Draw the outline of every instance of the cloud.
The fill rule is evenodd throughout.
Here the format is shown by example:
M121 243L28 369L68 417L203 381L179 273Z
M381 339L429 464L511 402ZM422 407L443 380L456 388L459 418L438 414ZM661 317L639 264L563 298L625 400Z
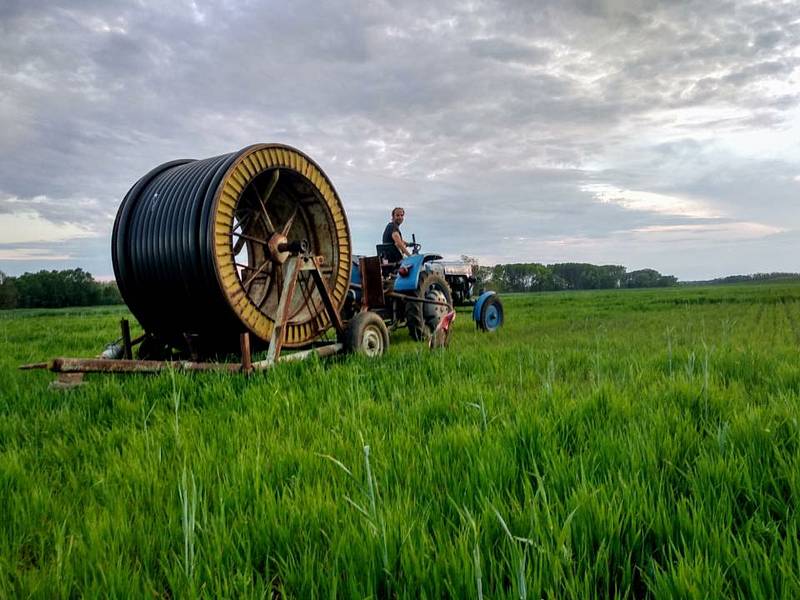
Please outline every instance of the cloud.
M66 236L83 229L108 238L118 204L131 185L152 167L170 159L210 157L261 141L287 142L308 152L326 170L344 199L357 248L371 250L392 205L409 206L407 225L426 239L426 249L537 261L557 248L570 257L574 246L502 242L505 237L571 241L588 261L648 255L659 270L678 272L700 243L685 229L653 230L714 222L716 239L735 241L742 232L724 223L752 223L789 232L800 229L797 174L800 170L800 26L794 4L720 0L673 3L641 0L458 2L446 6L413 0L399 4L346 2L234 3L227 1L160 3L150 0L84 1L58 5L35 0L0 5L0 213L18 220L0 223L0 244L13 237L19 219L36 218ZM790 262L775 236L765 236L759 253L729 247L743 268L786 268ZM659 254L642 253L618 238L618 230L666 236ZM108 248L97 244L106 266Z
M3 233L2 242L6 244L16 244L32 242L50 242L89 237L96 237L97 233L83 225L72 222L55 223L41 217L35 212L26 212L0 213L0 229Z
M0 260L7 261L24 261L28 262L53 261L59 261L68 260L73 257L67 254L57 254L52 249L30 248L21 248L17 247L9 249L0 248Z
M602 203L610 203L615 204L625 209L694 218L711 219L721 216L701 201L689 198L685 198L650 192L620 189L608 184L588 184L581 187L585 191L590 192L596 200ZM688 227L686 226L669 226L673 227Z
M678 225L653 225L631 230L630 233L642 235L652 239L657 236L664 237L681 238L681 240L702 238L704 241L721 240L725 242L738 241L745 239L758 239L782 233L786 230L773 226L758 223L746 222L730 222L724 223L686 224Z

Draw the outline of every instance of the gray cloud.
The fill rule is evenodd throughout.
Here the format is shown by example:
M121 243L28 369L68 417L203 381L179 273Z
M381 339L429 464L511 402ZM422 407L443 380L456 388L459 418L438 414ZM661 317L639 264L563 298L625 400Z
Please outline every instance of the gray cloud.
M504 239L583 240L579 245L556 246L566 259L580 253L584 260L608 260L618 247L616 262L626 263L635 249L619 240L620 232L687 224L758 223L793 231L799 228L797 205L800 153L787 142L798 133L800 23L794 3L621 1L457 2L445 7L427 2L330 3L326 2L181 2L169 4L132 0L128 2L4 2L0 12L0 214L28 211L51 223L81 223L106 240L116 207L130 185L152 166L174 158L211 156L263 140L294 144L321 162L344 198L358 250L369 251L391 205L409 206L408 226L426 238L426 248L451 253L540 261L542 248ZM602 185L699 202L720 214L717 221L601 201L587 186ZM679 236L653 241L652 267L679 274L691 272L683 261L699 243ZM729 238L742 270L791 269L790 258L766 237L759 253L736 251L735 231ZM87 260L75 245L59 242L73 261ZM16 272L22 263L0 260L0 269ZM787 149L757 152L755 147Z

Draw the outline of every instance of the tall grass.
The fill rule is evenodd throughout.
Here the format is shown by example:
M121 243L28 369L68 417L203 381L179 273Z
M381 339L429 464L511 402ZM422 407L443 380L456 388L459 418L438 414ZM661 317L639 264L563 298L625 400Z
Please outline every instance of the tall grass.
M49 373L16 371L16 365L60 355L92 355L116 334L122 309L4 312L0 322L0 597L280 597L411 598L800 597L800 369L797 324L800 313L800 284L775 284L671 290L517 295L505 297L507 324L497 335L478 335L465 315L458 319L448 352L434 353L397 333L387 356L377 361L354 359L313 360L251 377L170 372L154 376L88 376L86 385L67 392L48 390Z

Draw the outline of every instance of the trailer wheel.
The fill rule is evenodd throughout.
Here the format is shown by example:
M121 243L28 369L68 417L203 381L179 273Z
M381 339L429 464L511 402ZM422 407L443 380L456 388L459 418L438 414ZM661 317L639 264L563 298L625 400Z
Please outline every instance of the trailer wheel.
M374 312L366 311L358 314L349 322L345 331L344 342L344 348L347 353L360 354L371 358L382 356L389 347L389 335L388 330L382 318Z

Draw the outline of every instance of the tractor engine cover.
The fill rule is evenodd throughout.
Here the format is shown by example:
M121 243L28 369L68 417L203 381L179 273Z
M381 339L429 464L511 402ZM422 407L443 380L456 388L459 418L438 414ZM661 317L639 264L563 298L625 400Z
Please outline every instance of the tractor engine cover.
M238 347L240 333L248 332L258 340L268 341L272 332L283 285L284 264L288 256L287 247L300 248L303 241L311 255L323 257L322 271L337 312L342 306L349 288L351 245L349 228L340 198L319 165L299 150L281 144L258 144L227 155L199 160L175 160L158 166L139 180L128 192L118 210L112 235L112 259L116 280L124 300L147 333L175 347L185 347L188 336L205 350L224 352ZM316 288L300 285L289 310L285 347L301 347L320 337L331 325Z

